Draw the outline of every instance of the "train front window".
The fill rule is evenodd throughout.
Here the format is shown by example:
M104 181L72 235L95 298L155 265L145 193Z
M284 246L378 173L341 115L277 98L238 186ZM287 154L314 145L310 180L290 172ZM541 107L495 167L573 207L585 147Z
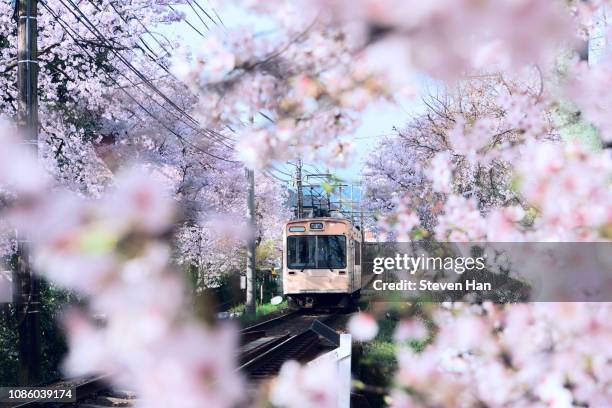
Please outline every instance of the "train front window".
M291 269L311 269L316 268L315 258L316 248L316 236L309 236L303 235L301 236L290 236L287 238L288 266Z
M328 268L337 269L345 268L346 262L346 239L344 236L332 235L317 235L317 256L316 263L318 269Z
M287 239L287 265L289 269L341 269L346 267L346 237L341 235L302 235L300 236L289 236Z

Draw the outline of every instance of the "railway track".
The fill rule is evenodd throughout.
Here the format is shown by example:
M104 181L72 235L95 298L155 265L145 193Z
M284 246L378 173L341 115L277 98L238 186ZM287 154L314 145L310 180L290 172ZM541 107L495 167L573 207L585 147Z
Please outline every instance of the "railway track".
M320 323L324 322L331 324L337 317L337 313L323 315L302 315L300 319L296 317L290 326L284 325L280 327L274 327L274 331L283 330L293 330L281 335L272 336L246 358L241 360L239 370L243 372L254 381L259 381L276 375L284 362L290 360L307 361L326 349L334 348L338 340L333 337L338 335L332 329L320 329L325 326ZM321 334L326 335L327 341L321 339Z
M290 359L294 359L302 361L317 354L322 348L319 335L310 328L316 320L329 323L337 317L336 313L322 315L297 311L293 311L244 328L240 330L241 348L238 357L239 369L255 382L276 374L284 362ZM131 407L137 397L132 393L125 391L117 391L110 388L105 376L84 379L66 380L57 381L47 386L59 388L74 387L77 402L71 403L49 403L31 402L11 406L11 408L90 408Z
M241 335L248 332L265 330L275 326L281 325L289 321L302 313L298 310L294 310L275 317L270 319L265 320L244 328L240 330Z
M275 317L252 325L244 328L239 331L241 345L246 345L268 335L272 334L273 329L291 326L291 319L299 318L300 312L298 311L292 311ZM279 331L276 329L275 333Z
M276 374L280 369L283 363L291 359L301 360L315 349L319 343L319 336L314 332L308 330L285 339L275 346L256 356L242 365L239 369L247 373L250 378L257 380L268 378Z

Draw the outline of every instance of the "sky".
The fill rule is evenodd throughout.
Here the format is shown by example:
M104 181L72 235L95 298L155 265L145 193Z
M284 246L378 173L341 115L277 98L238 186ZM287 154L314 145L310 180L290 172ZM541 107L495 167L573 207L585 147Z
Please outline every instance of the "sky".
M381 103L374 103L362 113L360 124L355 133L346 137L353 142L354 155L347 168L330 168L324 163L305 163L310 171L315 171L314 167L325 172L330 172L336 176L348 182L359 182L363 165L381 137L394 136L393 127L403 127L410 115L421 110L421 104L417 102L403 99L399 104ZM225 27L229 29L247 25L253 26L257 32L269 32L275 29L274 23L237 6L231 5L217 10ZM202 38L186 21L158 28L172 39L197 47ZM186 20L202 32L206 34L206 29L198 16L190 7L185 5L177 8L186 14ZM278 163L276 167L287 173L293 173L295 167L290 164ZM199 2L213 17L212 8L207 0ZM285 174L277 173L282 178L287 178ZM210 20L205 20L206 24L211 25Z

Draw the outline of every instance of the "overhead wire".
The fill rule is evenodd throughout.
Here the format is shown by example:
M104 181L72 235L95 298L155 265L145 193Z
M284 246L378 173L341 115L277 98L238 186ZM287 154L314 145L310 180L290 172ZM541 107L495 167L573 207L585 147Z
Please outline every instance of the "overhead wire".
M219 160L231 163L238 163L237 161L224 158L201 148L185 138L167 125L164 121L160 119L122 87L120 85L115 78L105 71L103 71L107 77L109 79L146 113L158 122L167 130L180 140L194 149L204 154ZM73 39L75 43L88 57L92 58L90 49L88 50L80 44L78 40L72 33L81 36L68 26L66 22L47 5L45 0L40 0L41 4L52 16L68 35Z
M270 170L265 170L264 169L263 174L269 177L271 177L286 184L290 183L291 181L292 180L287 180L277 176L278 175L274 175Z
M206 29L206 30L210 30L209 26L205 23L203 19L195 8L192 4L192 2L188 0L186 0L186 1L189 6L193 11L198 18L202 23Z
M185 112L168 97L156 87L136 68L120 53L114 48L110 42L97 28L91 21L78 7L72 0L59 0L59 2L71 12L78 20L82 22L85 27L99 40L109 46L109 50L130 70L144 82L156 93L173 107L179 111L191 120L193 120L188 113ZM70 3L71 7L67 6L66 2Z
M210 19L214 24L218 26L219 24L218 22L214 20L210 14L199 4L197 0L193 0L193 3ZM214 13L216 14L216 10L211 5L211 9L212 8Z
M159 40L155 37L153 35L143 23L138 18L134 18L145 31L146 33L150 35L153 40L157 43L164 52L168 55L170 54ZM157 57L154 61L164 70L172 75L167 69L168 68L164 66L158 61L159 57L149 46L144 40L141 35L140 40L145 46L149 50ZM129 23L125 16L116 9L115 5L111 1L110 5L118 16L127 24ZM97 6L93 0L89 0L90 4L97 8Z
M181 115L180 120L183 116L198 128L190 127L194 130L202 131L206 136L216 140L233 150L233 146L226 145L222 140L229 140L233 143L233 140L217 132L207 129L200 129L200 123L183 109L177 105L158 88L143 74L120 53L114 48L110 42L97 28L81 10L77 6L72 0L59 0L62 5L69 10L78 21L82 22L85 27L93 34L96 39L103 42L116 57L131 71L148 87L157 94ZM65 2L66 1L71 4L77 10L78 14L71 9Z
M207 1L209 5L213 11L213 12L223 27L225 27L225 25L223 21L217 12L216 8L211 4L209 0L207 0Z
M192 28L192 29L198 33L201 37L205 38L207 37L192 24L186 19L183 20ZM168 4L168 6L171 10L176 11L176 10L172 5Z

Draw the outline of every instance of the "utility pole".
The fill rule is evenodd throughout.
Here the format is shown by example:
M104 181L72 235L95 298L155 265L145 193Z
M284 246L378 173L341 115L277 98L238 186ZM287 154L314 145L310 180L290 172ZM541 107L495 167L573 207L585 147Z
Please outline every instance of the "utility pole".
M247 314L253 315L256 311L256 234L255 211L255 191L254 170L248 168L246 171L248 189L247 198L248 204L247 215L250 231L247 247L247 260L246 283L246 301L245 310Z
M351 221L354 225L355 224L354 207L354 183L351 183L350 186L350 205L349 205L351 216Z
M298 157L296 168L296 178L297 200L297 218L303 218L303 198L302 175L302 160Z
M16 288L16 306L18 321L19 340L18 344L19 354L19 382L23 385L32 385L40 382L40 360L41 356L40 337L40 288L39 281L32 271L29 250L26 237L21 236L17 232L18 254L15 284ZM17 39L18 56L17 72L18 88L18 118L19 124L25 134L25 143L33 156L38 157L38 103L37 92L38 88L37 33L37 0L18 0L16 4L18 31Z
M362 243L366 242L365 241L365 236L364 221L363 200L363 189L362 184L360 184L359 195L359 204L360 220L360 224Z

